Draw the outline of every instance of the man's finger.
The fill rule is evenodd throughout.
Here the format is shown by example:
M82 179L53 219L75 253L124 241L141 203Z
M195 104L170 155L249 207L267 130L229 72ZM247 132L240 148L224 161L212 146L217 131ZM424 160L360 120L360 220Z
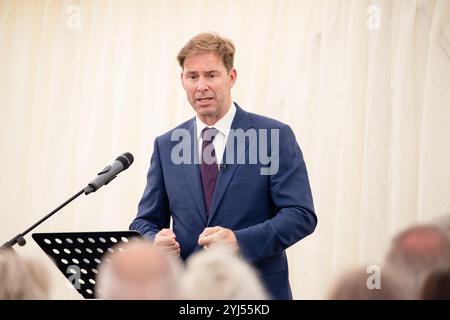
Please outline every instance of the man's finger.
M205 228L201 234L198 236L201 237L207 236L216 232L222 229L222 227L218 226L214 226L216 227L209 227Z
M168 248L173 249L178 249L180 248L179 243L175 241L175 242L167 246Z
M174 239L166 236L162 236L155 239L155 244L159 245L168 246L174 245L179 243Z
M172 252L180 252L180 247L168 247L170 248L166 248L167 250L165 251Z
M204 246L210 243L210 239L209 236L199 236L198 243L200 246Z
M159 233L161 235L167 236L173 238L177 237L176 236L175 233L170 229L167 228L160 230Z
M166 250L167 253L171 255L178 256L180 255L180 249L176 250Z
M221 239L221 236L219 232L215 232L208 235L203 236L199 237L198 244L201 245L207 245L212 243L216 241Z

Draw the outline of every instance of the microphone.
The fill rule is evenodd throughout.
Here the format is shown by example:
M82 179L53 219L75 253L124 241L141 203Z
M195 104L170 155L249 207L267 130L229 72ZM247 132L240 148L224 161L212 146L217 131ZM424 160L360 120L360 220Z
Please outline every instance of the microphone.
M90 182L87 187L81 190L76 194L55 209L30 227L23 232L18 234L10 240L4 243L0 248L0 250L7 249L13 250L13 246L17 244L20 246L24 246L26 243L24 236L41 224L57 212L85 192L86 195L92 192L94 192L102 186L107 184L117 176L117 174L126 169L133 163L134 159L131 153L127 152L119 156L113 163L113 164L106 167L99 173L97 178Z
M226 170L227 164L225 163L221 163L219 167L219 171L222 172L224 172Z
M116 158L116 159L112 164L107 166L100 172L99 172L97 177L89 183L87 187L84 190L85 195L87 195L98 190L98 189L104 185L106 185L115 178L116 178L117 174L126 169L133 163L134 159L133 154L127 152Z

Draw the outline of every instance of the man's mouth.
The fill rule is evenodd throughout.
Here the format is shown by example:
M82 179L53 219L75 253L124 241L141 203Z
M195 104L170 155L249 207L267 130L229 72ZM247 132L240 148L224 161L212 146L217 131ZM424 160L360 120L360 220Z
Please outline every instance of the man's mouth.
M208 103L214 98L200 98L196 100L203 104L204 103Z

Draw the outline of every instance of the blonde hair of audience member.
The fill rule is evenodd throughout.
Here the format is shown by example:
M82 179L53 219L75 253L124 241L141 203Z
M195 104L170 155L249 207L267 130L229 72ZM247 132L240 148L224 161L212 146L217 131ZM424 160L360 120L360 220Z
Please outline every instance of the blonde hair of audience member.
M269 298L265 289L261 283L255 270L245 261L237 256L230 248L219 245L214 245L205 250L193 254L187 261L186 270L181 281L181 293L183 299L200 300L264 300Z
M346 273L337 281L330 294L328 299L333 300L397 300L403 298L402 292L390 275L385 272L380 274L380 285L378 289L377 287L371 288L369 285L371 274L364 269L357 269Z
M0 250L0 300L26 300L49 299L49 294L50 284L47 272L43 266L37 262L26 258L22 258L12 251L8 250Z
M393 240L389 251L386 256L384 269L390 272L403 290L408 299L420 299L420 290L426 277L432 272L438 270L446 269L450 267L450 241L444 233L437 227L430 225L417 225L407 229L396 236Z
M130 300L151 300L174 299L178 299L178 279L182 272L182 266L177 257L170 256L159 249L154 247L151 241L143 240L133 240L128 243L114 248L114 253L108 253L104 258L99 268L98 279L96 289L96 297L103 299Z

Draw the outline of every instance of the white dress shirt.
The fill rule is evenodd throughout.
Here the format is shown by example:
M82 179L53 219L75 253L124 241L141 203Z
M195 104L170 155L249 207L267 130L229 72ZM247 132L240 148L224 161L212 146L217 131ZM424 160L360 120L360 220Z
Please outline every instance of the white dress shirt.
M201 155L203 139L202 140L201 134L204 128L207 127L211 128L213 127L218 130L218 134L214 137L213 142L214 147L219 169L222 162L226 144L229 133L231 126L233 120L236 112L236 108L233 102L225 115L217 122L211 126L206 124L200 120L198 116L195 117L196 123L196 128L198 147L198 152L199 158L197 159L202 159Z

